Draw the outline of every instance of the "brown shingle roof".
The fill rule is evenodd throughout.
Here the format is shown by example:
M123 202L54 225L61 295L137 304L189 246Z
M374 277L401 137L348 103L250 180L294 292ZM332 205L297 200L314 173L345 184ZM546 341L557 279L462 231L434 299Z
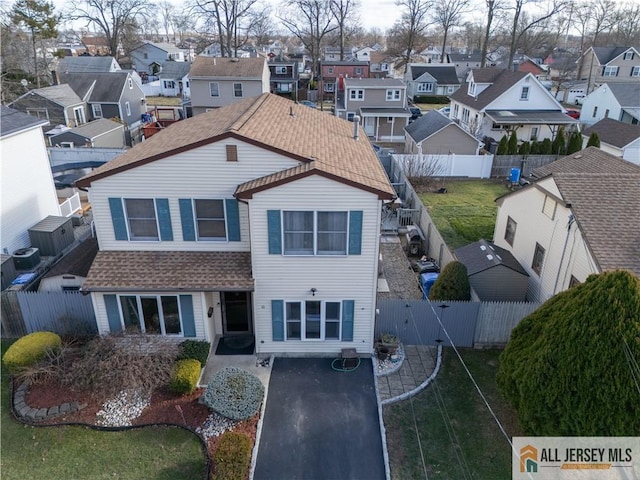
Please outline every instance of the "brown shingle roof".
M475 83L491 83L491 85L481 92L476 98L472 96L468 95L468 83L464 83L459 89L450 96L451 99L472 107L477 110L481 110L496 99L528 74L527 72L515 72L511 70L505 70L494 68L485 68L483 69L473 69L473 78Z
M638 211L640 196L640 167L635 174L554 173L553 178L565 201L571 204L571 209L586 241L598 264L603 271L620 268L629 270L640 277L640 218Z
M609 118L605 118L585 129L582 133L585 137L589 137L593 132L597 132L598 136L602 142L621 148L627 145L640 137L640 125L636 125L625 123Z
M558 173L583 173L606 174L617 174L621 176L640 173L640 167L622 159L603 151L596 147L590 147L577 153L564 157L542 167L536 169L531 173L534 177L539 178Z
M254 286L251 267L251 254L247 252L205 252L163 251L156 252L142 251L99 251L82 288L86 291L213 291L253 290Z
M213 77L256 78L261 78L266 64L266 58L226 58L202 56L197 56L191 67L189 74L190 78Z
M77 182L78 186L85 187L100 178L229 137L237 138L283 154L305 163L314 162L313 169L335 175L344 182L376 193L383 198L389 199L396 196L387 176L362 129L358 140L353 140L353 123L295 103L279 96L266 93L174 124L101 167Z

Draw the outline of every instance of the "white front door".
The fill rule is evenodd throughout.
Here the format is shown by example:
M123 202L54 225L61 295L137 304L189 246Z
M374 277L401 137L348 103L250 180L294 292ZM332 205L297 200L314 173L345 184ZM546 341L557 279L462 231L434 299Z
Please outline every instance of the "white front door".
M375 118L373 117L365 117L364 120L364 129L367 136L375 136Z

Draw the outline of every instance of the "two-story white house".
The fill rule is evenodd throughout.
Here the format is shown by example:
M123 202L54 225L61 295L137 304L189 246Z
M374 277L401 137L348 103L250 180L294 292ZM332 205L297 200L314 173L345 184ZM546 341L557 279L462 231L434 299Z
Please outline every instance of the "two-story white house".
M411 114L407 107L406 85L400 79L386 78L339 78L338 83L338 89L335 105L335 116L353 121L355 116L359 116L365 131L368 136L377 141L394 142L404 142L404 129L408 124Z
M586 125L592 125L605 118L611 118L625 123L636 124L640 123L640 79L639 81L618 83L604 84L597 88L584 98L579 120Z
M640 276L640 252L638 246L640 235L640 216L637 209L640 196L640 167L602 151L595 147L590 147L533 171L537 181L497 199L498 208L493 243L510 251L529 274L528 301L544 301L556 294L586 280L590 274L621 268Z
M268 93L175 123L77 182L89 191L100 249L82 288L92 296L99 332L143 333L181 339L187 337L215 341L222 336L241 334L254 336L256 353L336 354L346 347L368 355L373 349L381 205L396 196L378 159L363 132L354 139L354 124Z
M561 126L566 128L579 125L578 121L566 115L566 111L547 89L530 73L492 68L470 70L465 83L451 97L451 112L450 117L470 133L479 138L490 137L498 140L504 135L510 135L510 131L516 131L518 140L523 141L553 139Z

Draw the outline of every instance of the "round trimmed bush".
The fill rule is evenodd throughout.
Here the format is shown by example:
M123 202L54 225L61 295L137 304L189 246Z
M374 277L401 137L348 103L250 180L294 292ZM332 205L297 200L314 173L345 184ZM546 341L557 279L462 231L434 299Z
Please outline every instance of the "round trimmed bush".
M177 361L173 372L170 384L170 390L178 394L190 394L195 390L200 375L201 367L200 361L193 359L184 359Z
M227 367L216 373L208 384L203 400L208 407L221 415L234 420L244 420L250 418L257 413L264 396L264 387L259 379L247 371L234 367Z
M236 480L246 477L251 457L251 445L249 437L246 434L228 431L223 433L218 447L216 450L214 459L215 465L215 472L213 476L213 480Z
M35 332L19 339L8 348L3 357L4 363L10 373L14 374L18 372L21 368L33 365L46 357L48 351L60 351L62 344L60 336L52 332Z

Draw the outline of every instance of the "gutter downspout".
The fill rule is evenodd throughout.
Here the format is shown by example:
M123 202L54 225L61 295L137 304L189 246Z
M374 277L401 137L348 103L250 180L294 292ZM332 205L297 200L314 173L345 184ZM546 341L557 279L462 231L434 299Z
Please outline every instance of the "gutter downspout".
M567 225L567 231L564 243L561 257L560 262L555 281L553 293L555 295L557 292L558 283L560 275L560 273L563 263L566 252L566 250L571 229L571 227L575 222L575 218L573 214L570 214Z

